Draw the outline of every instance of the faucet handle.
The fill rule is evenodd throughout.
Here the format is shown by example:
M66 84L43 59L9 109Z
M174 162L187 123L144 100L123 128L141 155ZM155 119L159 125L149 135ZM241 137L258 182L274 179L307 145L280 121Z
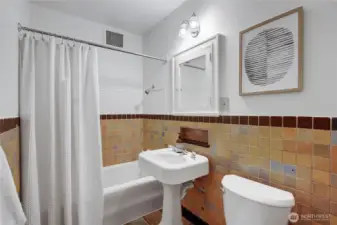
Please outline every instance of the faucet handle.
M175 148L175 146L169 145L168 144L168 148L170 148L174 150Z
M191 157L192 159L196 159L196 153L195 152L191 152Z

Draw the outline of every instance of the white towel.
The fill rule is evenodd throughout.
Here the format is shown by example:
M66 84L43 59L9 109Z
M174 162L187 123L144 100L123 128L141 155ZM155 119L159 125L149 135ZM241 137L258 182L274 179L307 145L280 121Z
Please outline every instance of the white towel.
M0 145L0 225L24 225L26 221L26 218L23 211L15 186L11 171L5 155Z

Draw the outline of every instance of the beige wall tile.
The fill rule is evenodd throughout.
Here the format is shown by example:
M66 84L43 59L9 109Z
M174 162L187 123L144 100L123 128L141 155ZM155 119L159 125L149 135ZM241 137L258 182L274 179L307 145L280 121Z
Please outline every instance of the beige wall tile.
M249 128L249 136L259 136L259 126L249 126L248 130Z
M332 146L331 149L331 172L337 174L337 146Z
M263 180L257 178L258 174L249 173L248 168L257 168L257 172L262 169L266 175L270 172L270 181L275 185L282 188L296 193L296 202L309 209L311 204L316 208L322 211L327 210L325 203L330 207L330 200L336 198L336 188L329 187L330 181L329 162L331 166L332 164L330 153L330 132L307 129L250 126L219 124L206 124L198 123L197 126L210 129L210 140L212 145L216 143L216 150L211 153L220 158L217 160L229 160L233 162L237 159L238 163L242 168L238 167L233 168L230 172L245 177L251 176L259 182L263 182ZM166 132L164 139L165 144L170 143L174 144L176 140L181 124L188 126L193 126L192 123L182 123L178 121L173 121L173 123L160 123L154 120L150 126L144 122L144 127L152 133L160 132L154 136L154 141L146 130L144 133L144 147L148 142L153 148L162 145L160 138L163 125L168 126L170 131L175 125L174 132ZM275 173L270 171L270 159L285 164L296 165L296 179L289 180L283 173ZM198 152L202 152L206 154L210 154L210 149L201 149L191 146L190 148ZM121 159L129 157L126 152ZM228 172L224 167L223 172Z
M311 183L306 181L306 180L301 179L297 179L296 182L296 189L304 191L308 193L312 192L311 191Z
M331 215L330 216L330 225L337 225L337 216Z
M330 172L330 159L317 156L313 156L313 168L319 170L323 171Z
M322 130L313 130L314 138L314 143L316 144L329 145L330 143L331 137L331 133L330 131Z
M151 134L152 129L159 129L158 124L151 121L145 121L143 126L143 121L144 120L133 120L104 120L101 124L101 129L105 131L102 134L103 160L104 166L107 166L130 161L134 161L137 157L139 153L145 147L150 148L153 143L152 136L156 139L161 135L161 131L160 133L155 135ZM166 141L171 138L166 130L166 136L162 139ZM143 134L143 127L147 131Z
M297 144L297 152L301 154L311 154L309 155L313 154L313 144L311 142L303 141L298 141Z
M302 154L297 154L297 158L296 165L301 166L308 167L312 167L312 155Z
M298 166L297 165L296 171L296 175L298 179L301 179L309 183L313 182L312 181L312 169L308 167Z
M239 134L240 132L240 125L232 125L234 124L230 125L230 133L233 134Z
M330 198L330 187L328 185L317 183L313 183L312 186L312 194L317 196L320 197L328 199Z
M284 140L283 143L283 147L284 151L287 151L296 153L297 151L297 142L292 140Z
M268 149L270 149L270 139L268 138L259 138L259 148Z
M296 140L297 136L297 128L283 128L283 138L287 140Z
M337 188L332 187L330 188L331 200L337 202Z
M247 145L238 145L236 151L236 153L241 154L248 154L249 152L249 146Z
M296 187L296 178L294 177L289 176L285 176L284 179L284 185L289 188L295 189Z
M270 141L270 149L272 150L276 150L283 151L284 147L283 144L283 140L281 139L277 139L271 138Z
M258 136L248 136L249 138L249 145L252 146L258 146L259 142L259 140Z
M115 156L112 151L103 151L102 155L103 157L103 164L104 168L106 166L114 165L115 163Z
M270 176L271 181L277 184L283 184L284 182L284 175L282 174L277 173L273 172L272 173L271 171Z
M0 137L1 141L1 145L3 149L7 159L9 165L11 169L12 174L18 193L20 190L20 154L19 135L19 127L12 129L1 134Z
M330 158L330 147L329 145L315 144L314 147L314 155L317 156L318 156L326 158Z
M296 165L296 153L289 152L285 152L284 150L283 154L282 161L284 164Z
M330 210L330 206L329 201L330 200L326 199L313 195L312 198L312 206L317 209L322 210L324 212L328 213Z
M230 125L228 124L216 124L216 128L215 128L217 133L224 134L229 134L231 129L230 130ZM194 127L193 125L192 127Z
M247 135L239 135L239 142L238 143L245 145L249 145L249 136Z
M279 127L271 127L270 130L271 134L271 138L275 138L279 139L283 138L283 128Z
M276 161L280 161L281 163L282 159L282 151L277 151L271 150L270 153L270 159Z
M262 137L268 137L269 139L270 135L270 127L266 127L260 126L259 129L259 136Z
M313 169L312 176L312 178L314 182L323 184L330 185L330 174L327 172L317 170Z
M330 213L333 215L337 216L337 202L335 202L331 201L330 204Z
M311 129L300 129L299 127L298 132L298 140L307 141L311 142L312 140L313 142L313 130Z
M310 193L305 192L303 191L297 190L296 193L296 203L299 203L306 206L311 206L311 197Z

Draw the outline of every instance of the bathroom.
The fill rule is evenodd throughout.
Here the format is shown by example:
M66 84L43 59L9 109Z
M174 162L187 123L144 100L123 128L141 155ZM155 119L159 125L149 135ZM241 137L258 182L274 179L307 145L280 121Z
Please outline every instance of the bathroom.
M0 177L0 224L55 225L84 225L91 224L118 225L127 224L138 225L225 225L284 225L288 224L337 225L337 103L334 99L337 80L337 27L337 2L332 0L273 0L145 0L55 1L4 0L0 2L0 25L1 33L0 50L0 151ZM182 168L170 179L157 172L164 168L164 164L149 163L153 156L157 160L178 160L179 156L189 162L201 162L186 175ZM272 50L273 39L283 43L280 52ZM161 151L164 159L151 155ZM279 203L267 204L271 199L278 199ZM182 74L193 72L194 79ZM53 85L60 81L66 85ZM75 77L82 73L85 78Z

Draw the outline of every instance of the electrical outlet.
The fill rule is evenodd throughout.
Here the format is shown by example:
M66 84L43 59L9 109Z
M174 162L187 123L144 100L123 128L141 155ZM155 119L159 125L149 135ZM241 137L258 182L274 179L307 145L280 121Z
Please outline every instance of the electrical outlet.
M229 98L227 97L220 97L220 111L223 112L229 112L229 103L230 105L229 101Z

